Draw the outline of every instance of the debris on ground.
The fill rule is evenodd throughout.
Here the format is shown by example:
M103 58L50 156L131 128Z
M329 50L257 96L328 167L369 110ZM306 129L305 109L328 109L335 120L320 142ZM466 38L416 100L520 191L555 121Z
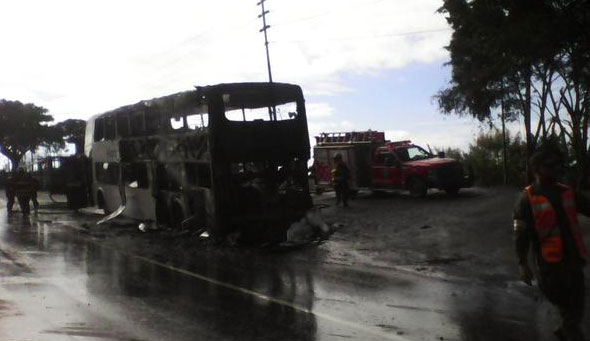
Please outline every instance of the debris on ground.
M154 231L159 229L159 228L158 224L154 221L148 221L140 223L138 227L141 232Z
M329 225L324 222L318 210L312 209L306 213L306 215L298 221L292 224L287 231L287 242L296 243L303 243L312 241L319 237L321 239L327 239L332 231Z

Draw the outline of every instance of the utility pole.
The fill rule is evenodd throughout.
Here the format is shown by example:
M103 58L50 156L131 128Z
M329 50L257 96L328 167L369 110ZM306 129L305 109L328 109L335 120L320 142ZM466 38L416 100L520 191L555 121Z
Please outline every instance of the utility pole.
M256 5L261 6L261 14L257 18L262 18L263 24L263 28L258 31L264 33L266 53L269 82L271 84L273 83L271 70L271 66L269 52L267 33L267 31L271 26L266 24L266 15L270 11L266 10L264 4L266 0L261 0ZM270 107L268 108L269 112L269 116L271 121L276 119L276 109L274 106Z
M503 155L503 184L507 186L508 180L508 175L507 156L507 152L506 129L505 123L506 119L506 110L504 101L504 97L502 97L501 102L501 119L502 123ZM501 95L504 96L504 94Z
M266 10L264 4L266 0L259 0L261 1L256 4L261 7L261 11L262 11L260 15L258 15L258 18L262 18L263 22L263 28L258 31L264 33L265 44L266 50L267 64L269 80L269 83L273 83L271 69L271 67L268 44L269 46L267 35L267 31L270 27L271 26L266 24L266 16L269 12L270 11Z

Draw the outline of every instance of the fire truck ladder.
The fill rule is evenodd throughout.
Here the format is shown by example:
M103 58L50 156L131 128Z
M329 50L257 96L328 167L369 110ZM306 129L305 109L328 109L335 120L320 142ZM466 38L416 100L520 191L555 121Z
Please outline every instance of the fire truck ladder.
M354 143L365 142L369 143L374 142L384 142L384 135L382 132L378 132L369 130L368 131L356 132L340 132L324 133L320 133L320 136L316 136L316 142L318 145L323 144L348 143Z

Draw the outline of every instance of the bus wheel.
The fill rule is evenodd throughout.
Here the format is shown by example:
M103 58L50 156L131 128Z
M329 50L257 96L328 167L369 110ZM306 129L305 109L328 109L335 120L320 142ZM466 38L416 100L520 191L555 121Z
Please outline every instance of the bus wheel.
M170 220L169 218L169 214L166 203L162 200L158 200L156 204L156 219L157 223L161 225L165 225L169 224Z
M107 209L106 205L102 192L98 192L97 199L98 208L101 209L103 209L105 215L108 215L112 213L111 211Z
M170 227L175 230L180 230L182 226L182 223L184 219L184 216L183 211L179 204L175 203L172 204L172 205L170 221Z

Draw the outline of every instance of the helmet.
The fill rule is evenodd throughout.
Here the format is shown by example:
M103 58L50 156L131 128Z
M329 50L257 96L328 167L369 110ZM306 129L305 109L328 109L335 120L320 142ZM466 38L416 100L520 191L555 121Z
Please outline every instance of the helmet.
M333 155L333 159L336 160L342 160L342 154L338 153L337 153Z

